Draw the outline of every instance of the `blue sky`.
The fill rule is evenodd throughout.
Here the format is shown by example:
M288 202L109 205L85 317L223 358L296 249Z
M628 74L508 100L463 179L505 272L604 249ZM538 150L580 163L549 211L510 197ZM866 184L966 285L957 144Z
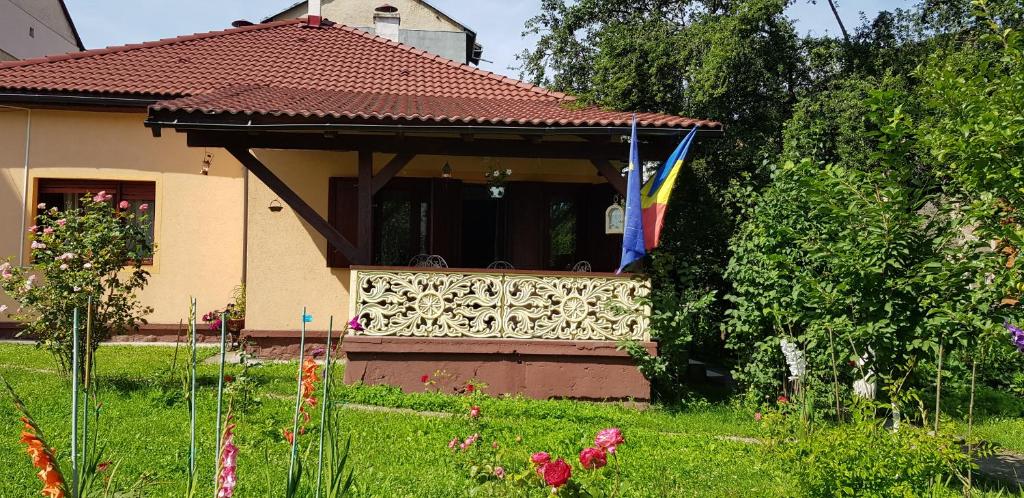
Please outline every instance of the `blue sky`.
M86 47L93 48L147 41L181 35L227 28L233 20L242 19L256 21L291 4L291 0L65 0ZM521 37L524 22L539 10L540 0L429 0L432 4L477 32L479 42L484 45L484 58L490 62L481 62L480 68L517 77L516 71L507 68L516 64L515 55L531 45L533 41ZM789 13L796 20L799 33L837 33L838 29L826 1L796 0ZM848 27L858 25L860 11L871 17L880 10L907 7L915 3L910 0L839 0L839 9Z

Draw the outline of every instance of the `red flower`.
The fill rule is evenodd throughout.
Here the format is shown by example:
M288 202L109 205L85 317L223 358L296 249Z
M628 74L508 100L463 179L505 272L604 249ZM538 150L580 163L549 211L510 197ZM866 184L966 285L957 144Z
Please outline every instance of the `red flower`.
M532 454L530 458L531 462L536 466L541 466L546 464L550 462L550 455L545 452L537 452Z
M481 411L480 407L478 406L472 406L469 413L470 417L474 419L479 418Z
M426 384L429 382L430 378L430 376L426 374L423 374L420 379L421 383Z
M590 470L598 469L607 465L607 453L602 449L593 447L582 450L579 455L579 460L583 468Z
M466 389L465 389L467 393L473 393L475 389L474 385L472 384L467 384Z
M571 467L563 459L559 458L558 460L548 463L543 466L543 478L547 485L557 488L567 483L571 477Z
M777 400L779 404L787 404L789 401L788 397L784 395L780 395Z
M762 416L761 412L756 412L754 415L754 417L755 421L759 422L762 420Z
M226 375L224 376L224 380L226 383L230 383L234 381L234 377L230 375Z
M283 435L286 441L290 444L294 444L294 435L292 431L285 429L283 431Z
M112 463L111 461L107 461L97 464L96 469L97 472L105 472L109 467Z

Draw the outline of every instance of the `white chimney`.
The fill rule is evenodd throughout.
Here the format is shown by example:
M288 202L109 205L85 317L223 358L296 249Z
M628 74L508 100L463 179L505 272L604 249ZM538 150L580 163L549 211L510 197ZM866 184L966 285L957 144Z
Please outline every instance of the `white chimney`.
M397 8L388 4L384 4L376 8L374 14L374 28L377 35L397 42L399 41L400 15Z
M315 27L319 27L321 23L321 0L307 0L308 8L308 16L307 21L308 25Z

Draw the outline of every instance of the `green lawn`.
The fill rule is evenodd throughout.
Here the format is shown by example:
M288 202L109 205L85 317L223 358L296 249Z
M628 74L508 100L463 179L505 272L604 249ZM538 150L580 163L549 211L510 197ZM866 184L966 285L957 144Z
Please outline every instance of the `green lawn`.
M613 425L623 429L628 443L619 451L625 465L625 496L791 496L795 494L782 463L767 456L760 446L721 438L725 436L756 436L757 428L748 414L723 405L674 413L657 407L642 411L617 406L575 402L485 398L482 402L487 440L501 440L510 467L524 468L530 452L544 450L574 462L579 449L592 443L594 432ZM446 445L452 437L470 435L470 423L463 415L467 406L466 398L428 393L404 395L385 387L337 387L338 401L452 414L448 417L342 408L343 426L353 439L351 460L361 491L370 496L466 496L473 485ZM188 457L188 405L175 399L180 390L165 375L173 357L173 348L104 346L98 352L108 458L120 465L115 479L129 481L145 473L150 481L144 496L181 496ZM250 412L237 414L236 441L240 447L238 496L280 496L288 461L288 448L279 431L289 425L294 387L295 364L264 365L252 371L262 384L262 404ZM68 417L70 402L66 383L55 374L50 356L29 346L0 344L0 371L16 388L55 446L66 452L69 436ZM0 490L1 497L36 496L40 487L18 438L17 414L7 398L0 402L0 416L7 420L0 427L0 465L4 470ZM216 366L202 365L199 414L201 473L210 490L199 496L212 496L214 453L213 430ZM1010 447L1021 448L1024 425L1018 420L982 424L978 430ZM228 373L237 374L239 367L231 366Z

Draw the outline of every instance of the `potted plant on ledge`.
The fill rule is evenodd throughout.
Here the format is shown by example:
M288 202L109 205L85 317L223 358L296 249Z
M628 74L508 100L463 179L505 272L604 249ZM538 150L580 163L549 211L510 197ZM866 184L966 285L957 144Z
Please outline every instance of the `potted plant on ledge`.
M226 315L227 320L226 325L227 332L231 334L232 344L236 343L242 330L245 326L246 300L246 290L244 284L235 287L233 291L233 302L227 304L223 310L213 310L203 315L202 320L208 324L211 331L219 331L222 325L222 315Z

